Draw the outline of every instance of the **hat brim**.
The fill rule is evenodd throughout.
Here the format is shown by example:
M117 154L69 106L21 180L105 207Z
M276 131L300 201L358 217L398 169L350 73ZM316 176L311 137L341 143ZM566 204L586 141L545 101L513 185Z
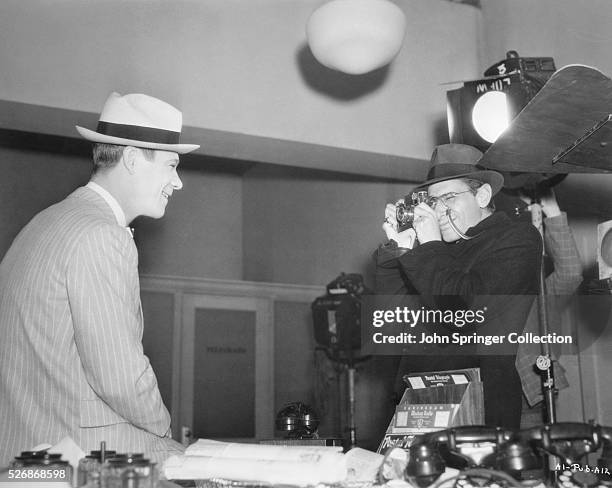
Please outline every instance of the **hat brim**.
M500 191L504 184L504 178L502 174L498 172L489 170L481 170L455 175L451 175L443 177L435 178L426 181L416 187L414 191L425 189L431 185L439 182L457 179L468 178L479 180L490 185L492 190L492 195L494 195Z
M180 154L185 154L193 151L199 148L201 145L185 144L173 144L151 143L143 141L128 139L105 135L79 126L75 126L80 135L91 142L131 146L156 150L161 150L173 152Z

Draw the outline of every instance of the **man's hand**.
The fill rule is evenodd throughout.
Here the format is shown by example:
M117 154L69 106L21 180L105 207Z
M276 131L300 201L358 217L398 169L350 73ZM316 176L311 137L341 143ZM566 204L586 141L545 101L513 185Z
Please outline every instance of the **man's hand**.
M416 231L416 236L421 244L432 241L441 241L442 239L436 212L431 207L424 203L420 203L414 210L414 217L415 215L413 226Z
M382 227L388 239L396 242L400 248L412 249L416 238L416 233L414 229L410 228L398 233L398 225L396 217L396 205L392 204L387 204L385 211L385 218ZM400 203L403 201L401 200L396 203Z
M556 197L552 188L550 188L545 193L541 195L540 199L543 213L548 218L559 216L561 213Z
M547 188L540 196L540 205L542 209L544 216L548 218L555 217L561 215L561 211L552 188ZM533 202L531 198L522 193L518 196L526 203L528 204L528 210L531 210L531 206Z

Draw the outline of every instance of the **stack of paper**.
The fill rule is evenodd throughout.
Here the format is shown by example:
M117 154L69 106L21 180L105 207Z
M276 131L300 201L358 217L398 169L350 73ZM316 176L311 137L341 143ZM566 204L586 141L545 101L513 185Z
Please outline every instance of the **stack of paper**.
M271 484L280 484L302 486L316 485L320 483L329 484L337 483L345 480L347 476L346 461L341 447L309 446L282 446L230 443L201 439L186 449L184 455L170 457L164 464L163 469L165 478L179 480L183 479L202 480L218 478L236 481Z

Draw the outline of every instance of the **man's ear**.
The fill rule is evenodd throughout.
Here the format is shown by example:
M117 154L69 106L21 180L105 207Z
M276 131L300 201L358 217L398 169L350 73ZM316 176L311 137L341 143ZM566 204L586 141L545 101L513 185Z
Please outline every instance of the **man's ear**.
M128 172L130 174L134 174L135 170L136 162L138 154L138 150L134 147L130 146L126 146L123 151L121 162Z
M489 204L491 200L492 196L492 188L487 182L479 187L477 191L475 196L477 201L480 208L486 208Z

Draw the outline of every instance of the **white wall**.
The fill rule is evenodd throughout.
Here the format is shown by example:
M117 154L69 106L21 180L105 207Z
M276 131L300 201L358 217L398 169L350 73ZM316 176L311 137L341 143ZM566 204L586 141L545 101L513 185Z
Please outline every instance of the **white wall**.
M0 4L0 99L97 113L110 91L150 93L183 108L185 125L427 159L445 123L445 90L439 83L477 76L481 69L478 54L479 9L437 0L403 0L397 2L407 14L408 30L402 51L389 70L358 78L333 72L315 62L305 45L305 25L310 14L322 0L108 0L100 1L64 0L3 0Z
M612 75L612 59L609 54L612 41L610 26L612 22L612 3L607 0L590 0L586 2L571 0L482 0L483 24L483 47L484 63L488 66L504 58L507 50L517 50L521 56L553 56L558 68L568 64L586 64L597 68L609 76Z

